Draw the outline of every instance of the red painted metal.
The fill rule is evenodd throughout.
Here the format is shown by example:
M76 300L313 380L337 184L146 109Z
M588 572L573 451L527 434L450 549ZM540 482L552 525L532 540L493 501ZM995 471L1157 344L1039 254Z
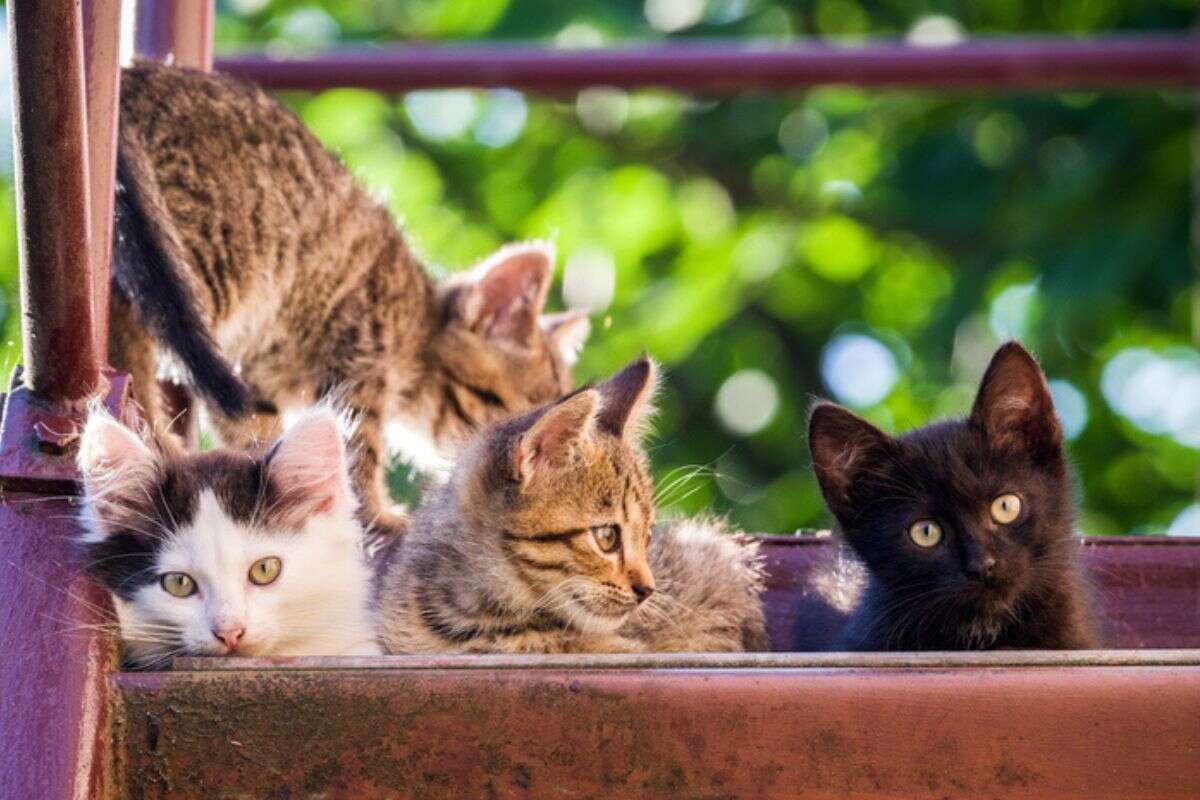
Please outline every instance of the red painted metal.
M1194 666L991 667L962 669L951 666L772 668L595 666L536 668L473 668L467 663L458 668L250 669L119 675L119 714L129 750L120 770L124 796L139 798L282 797L563 798L898 798L1169 799L1200 797L1200 668Z
M1081 540L1080 556L1094 593L1099 618L1103 621L1106 647L1119 648L1200 648L1200 537L1091 537ZM844 618L822 590L829 583L820 577L829 570L836 553L830 539L771 536L763 537L768 578L765 599L769 634L774 650L821 650L829 647Z
M135 49L140 57L210 71L213 63L213 25L215 0L143 0L138 3L135 31Z
M119 39L114 33L120 30L121 0L84 0L84 18L89 160L90 177L89 188L91 225L92 281L94 347L98 363L107 364L107 344L109 288L113 207L113 180L116 152L116 125L120 78Z
M1200 85L1200 36L1128 36L1089 40L1045 39L974 40L950 47L919 47L890 42L848 46L814 43L785 45L682 42L604 50L555 50L523 45L419 46L334 51L307 58L248 54L219 59L215 68L274 89L322 89L351 86L392 92L431 87L506 86L554 93L601 85L621 87L667 86L685 90L726 93L755 89L779 90L833 83L881 87L897 86L961 89L1046 89L1187 86Z
M9 28L13 54L14 123L16 152L15 173L18 204L24 356L24 385L52 401L76 401L88 397L99 384L99 368L92 322L88 165L83 70L83 38L79 8L76 3L18 1L9 4Z

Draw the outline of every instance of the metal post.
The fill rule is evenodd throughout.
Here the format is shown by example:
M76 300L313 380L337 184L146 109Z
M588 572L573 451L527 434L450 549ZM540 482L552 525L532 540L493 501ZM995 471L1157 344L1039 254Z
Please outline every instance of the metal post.
M16 373L5 401L0 436L0 722L0 798L78 798L111 796L111 738L107 674L115 667L113 641L105 631L107 596L82 574L75 556L79 529L77 506L68 495L75 490L74 443L87 400L107 390L110 412L122 415L125 378L101 372L103 300L106 295L107 237L94 233L110 223L117 14L108 1L89 4L89 52L93 57L87 80L95 115L104 123L98 136L88 139L88 109L85 97L85 33L80 3L69 0L9 0L8 15L14 79L15 158L25 366ZM89 151L102 166L92 172Z
M138 3L136 26L136 50L140 56L167 63L209 71L213 63L213 34L214 0L143 0Z

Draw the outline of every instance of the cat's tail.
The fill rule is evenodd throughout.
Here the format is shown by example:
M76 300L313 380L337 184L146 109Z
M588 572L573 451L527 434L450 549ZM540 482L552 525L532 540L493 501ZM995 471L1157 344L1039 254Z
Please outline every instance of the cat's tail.
M240 417L251 411L251 393L221 353L197 305L195 293L182 270L189 256L173 230L164 223L167 211L150 171L123 143L118 152L113 263L113 278L117 288L125 293L156 340L174 355L190 375L192 384L205 397L229 416Z

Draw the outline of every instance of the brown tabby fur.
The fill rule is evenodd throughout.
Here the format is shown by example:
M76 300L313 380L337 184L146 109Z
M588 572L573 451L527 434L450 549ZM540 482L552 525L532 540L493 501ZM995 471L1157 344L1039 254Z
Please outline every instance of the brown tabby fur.
M644 359L627 367L607 382L487 430L466 450L449 483L424 502L408 535L383 563L380 585L381 638L388 653L475 652L548 653L719 649L738 650L763 643L758 568L751 550L740 568L739 582L718 589L713 578L694 575L696 609L690 613L682 596L660 600L692 583L682 572L695 568L717 576L724 565L712 562L687 565L686 537L677 537L674 527L658 528L651 543L654 514L652 481L638 439L649 409L654 379L654 365ZM597 545L594 530L619 525L620 546L608 555ZM652 571L656 554L676 563L662 566L669 579L659 582ZM727 609L740 605L742 617L731 619ZM722 548L696 549L710 556ZM721 600L722 591L742 598Z
M311 403L332 392L358 418L352 478L367 521L386 531L399 530L404 518L388 505L383 476L383 427L390 420L402 420L448 457L463 435L480 425L560 396L571 388L570 345L581 342L586 319L574 315L538 319L553 270L553 253L541 245L507 248L491 260L491 269L452 277L438 285L427 275L386 210L368 195L287 109L261 91L221 76L141 63L123 72L120 153L126 187L135 191L164 259L177 273L215 344L253 394L253 413L239 419L211 407L214 425L224 443L242 448L274 438L280 431L280 410ZM133 374L136 397L160 434L167 426L155 381L156 350L170 348L147 322L144 300L124 291L118 263L113 297L110 352L113 365Z

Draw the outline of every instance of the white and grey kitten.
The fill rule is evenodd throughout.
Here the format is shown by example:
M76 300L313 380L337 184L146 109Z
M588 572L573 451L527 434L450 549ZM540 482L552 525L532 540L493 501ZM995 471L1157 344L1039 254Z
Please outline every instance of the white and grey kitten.
M83 545L89 573L112 593L128 665L141 668L160 668L179 655L287 656L292 655L367 655L380 653L370 598L371 579L347 471L347 455L339 418L329 409L317 408L303 414L273 446L261 454L221 451L171 457L150 449L137 434L102 412L91 415L82 436L79 458L85 492Z

